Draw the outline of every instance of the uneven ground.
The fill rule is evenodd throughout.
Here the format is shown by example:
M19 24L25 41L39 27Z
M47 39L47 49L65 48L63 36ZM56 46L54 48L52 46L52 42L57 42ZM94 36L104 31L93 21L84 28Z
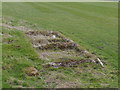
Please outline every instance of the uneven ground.
M58 88L67 87L118 87L117 80L118 80L117 73L117 3L3 3L3 31L0 33L3 37L3 67L2 65L3 73L3 87L56 87ZM71 62L75 64L77 62L80 60L88 60L89 57L87 57L80 52L76 52L76 47L80 47L80 50L86 50L94 56L99 57L104 63L104 68L100 66L100 64L93 63L87 62L78 64L77 63L77 67L72 67L75 65L70 66ZM51 31L60 33L66 37L71 41L66 45L66 38L62 39L61 37L57 37L53 35L49 36L43 35ZM33 69L32 75L25 71L32 71L27 69ZM30 34L29 30L33 30L35 34ZM62 66L66 67L58 67L62 60ZM58 47L55 50L52 48L54 45ZM47 68L43 67L48 63ZM71 49L71 45L75 48ZM60 43L64 43L61 46ZM40 45L38 44L42 44L42 48ZM96 58L92 58L93 61ZM58 62L60 63L52 63L54 62ZM42 35L41 33L37 34L42 31ZM64 63L64 61L68 61ZM65 46L67 47L62 47ZM36 32L37 29L37 33ZM57 68L56 65L57 64Z

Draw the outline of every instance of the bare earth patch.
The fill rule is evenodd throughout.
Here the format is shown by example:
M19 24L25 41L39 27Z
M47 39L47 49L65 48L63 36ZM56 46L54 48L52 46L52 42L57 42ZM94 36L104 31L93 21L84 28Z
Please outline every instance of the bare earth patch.
M67 38L60 33L59 32L47 31L35 31L32 30L28 31L27 30L26 34L31 40L31 42L34 48L35 48L39 55L42 60L46 60L49 62L42 66L49 68L47 67L56 67L54 68L61 67L69 67L79 65L81 63L97 63L95 64L101 63L97 60L99 59L94 55L85 50L81 49L78 44L77 44L73 41ZM53 61L55 62L51 62L51 60ZM80 59L81 58L83 59Z

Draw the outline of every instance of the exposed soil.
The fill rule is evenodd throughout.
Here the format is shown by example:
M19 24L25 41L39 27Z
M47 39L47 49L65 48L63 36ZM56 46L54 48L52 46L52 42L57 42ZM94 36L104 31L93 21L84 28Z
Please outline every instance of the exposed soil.
M80 64L83 63L96 63L97 65L98 62L94 60L86 59L87 60L84 59L82 60L72 60L59 62L51 62L46 65L44 65L45 68L52 67L56 68L61 67L75 67Z
M62 35L62 34L58 32L48 31L27 31L26 34L31 40L33 47L35 48L39 55L42 60L48 60L48 63L44 65L43 66L47 68L50 67L58 68L59 67L73 67L78 65L82 63L100 63L97 61L97 57L94 55L93 55L87 51L82 49L81 50L78 44L77 44L73 41L69 39L68 39ZM75 60L78 58L85 58L83 59ZM55 62L50 62L52 60Z
M60 58L61 55L61 58L65 56L75 56L75 57L79 55L80 55L81 52L76 52L81 50L79 48L78 46L79 45L73 42L73 41L66 38L64 36L57 32L49 31L29 31L27 32L26 33L29 38L31 38L32 44L35 49L36 47L36 49L38 52L41 58L43 59L51 57L53 57L52 59L57 59L59 58L54 58L55 55L56 56Z
M57 51L47 50L48 51L45 50L40 52L41 54L40 53L40 58L45 59L45 58L48 59L54 59L52 58L56 59L67 60L71 58L78 57L80 56L80 53L75 52L75 50L63 50L65 51L61 50L55 50Z

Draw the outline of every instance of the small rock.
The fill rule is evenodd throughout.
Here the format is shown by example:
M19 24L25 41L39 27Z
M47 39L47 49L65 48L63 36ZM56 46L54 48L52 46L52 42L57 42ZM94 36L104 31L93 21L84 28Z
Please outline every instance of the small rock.
M57 37L54 35L51 37L55 39Z

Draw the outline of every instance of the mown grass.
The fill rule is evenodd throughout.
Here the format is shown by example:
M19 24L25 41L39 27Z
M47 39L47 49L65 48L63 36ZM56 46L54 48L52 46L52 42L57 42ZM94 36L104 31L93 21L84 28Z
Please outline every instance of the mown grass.
M113 3L3 3L3 16L13 17L17 20L21 19L26 20L29 22L35 23L37 25L41 28L43 28L49 30L55 30L63 32L64 34L77 42L81 45L89 49L90 49L99 55L107 58L107 62L108 60L112 65L117 66L117 42L118 36L117 34L118 30L117 23L118 25L117 18L118 13L117 8L117 3L111 2Z
M3 87L13 87L17 85L12 82L12 84L8 83L7 80L11 78L14 78L19 81L19 80L23 80L22 86L28 86L28 88L31 84L33 87L53 87L57 86L53 84L48 85L44 82L45 78L45 74L46 76L48 72L50 77L51 73L58 73L59 75L60 71L63 75L64 76L60 76L59 81L60 79L60 83L68 82L72 81L79 82L80 85L77 86L82 87L116 87L118 86L117 82L118 78L116 73L118 68L118 47L117 43L118 39L118 29L117 24L118 26L117 18L118 20L117 13L118 13L117 8L118 8L117 3L110 3L3 3L3 17L8 18L13 18L16 20L12 21L12 25L19 25L18 21L21 20L26 20L29 24L31 28L36 28L39 30L43 29L46 30L54 30L59 31L82 46L83 47L87 49L91 52L94 53L106 62L107 64L104 69L100 68L97 67L99 66L91 67L92 66L86 67L82 66L82 65L78 68L63 68L55 69L53 68L47 69L41 73L41 75L37 77L29 77L25 75L22 71L25 67L32 66L36 66L41 72L43 68L39 65L43 62L38 59L36 54L33 49L32 49L30 44L22 32L18 31L3 29L3 32L9 33L15 37L13 37L9 38L15 40L15 42L9 45L10 44L3 44L3 58L4 62L3 66L7 68L6 70L3 70ZM16 48L17 45L21 46L19 47L21 48ZM65 80L61 80L61 78L61 77L66 79ZM57 76L53 77L55 79L56 77ZM82 84L80 84L81 81ZM16 80L15 83L17 82Z

